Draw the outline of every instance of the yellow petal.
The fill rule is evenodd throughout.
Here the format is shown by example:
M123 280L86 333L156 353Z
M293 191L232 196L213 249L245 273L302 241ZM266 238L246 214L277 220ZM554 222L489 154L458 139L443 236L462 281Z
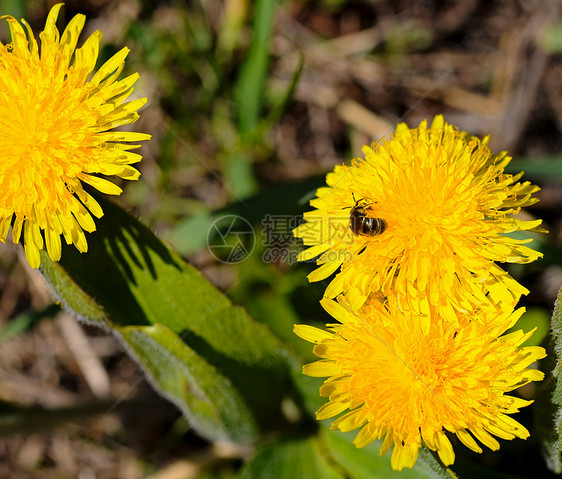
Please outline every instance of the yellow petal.
M78 176L82 181L90 185L95 188L99 191L106 194L113 195L119 195L122 193L122 189L113 183L105 179L90 175L82 174Z
M305 340L309 342L317 344L324 340L331 339L334 335L324 330L322 330L309 325L294 325L293 330L296 335Z

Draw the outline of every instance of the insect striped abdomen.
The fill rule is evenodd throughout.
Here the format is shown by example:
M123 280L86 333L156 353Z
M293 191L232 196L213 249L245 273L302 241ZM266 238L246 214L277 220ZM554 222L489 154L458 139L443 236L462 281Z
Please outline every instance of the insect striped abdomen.
M387 229L387 224L385 220L381 218L373 218L366 215L366 206L359 206L357 201L355 206L351 209L350 216L350 228L355 235L372 236L376 236L381 234Z

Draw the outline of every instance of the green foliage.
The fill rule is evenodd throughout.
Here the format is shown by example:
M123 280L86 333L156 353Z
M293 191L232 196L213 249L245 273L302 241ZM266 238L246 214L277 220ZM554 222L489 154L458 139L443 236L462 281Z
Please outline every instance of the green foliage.
M506 332L507 334L513 331L520 330L527 332L535 328L536 330L532 337L522 344L521 347L534 346L538 346L542 344L549 332L550 327L549 314L545 309L539 308L529 308L521 317L515 325Z
M251 439L253 435L251 421L242 429L241 424L251 411L259 428L266 430L283 421L279 406L283 398L295 393L289 386L289 371L297 366L297 362L282 343L264 326L252 320L242 308L233 306L227 298L134 218L109 201L98 198L106 214L98 224L98 231L89 238L89 252L85 256L70 248L65 249L61 263L51 263L44 254L42 271L62 303L80 318L111 329L124 339L126 346L132 350L153 379L156 386L189 415L196 418L200 433L214 439L228 437L232 440ZM212 399L207 408L202 407L201 398ZM188 389L198 392L195 398L188 395ZM234 390L239 391L231 399L227 398ZM223 398L215 394L222 389Z
M562 471L562 461L561 457L562 453L562 289L561 289L556 300L552 317L551 329L554 346L555 362L553 371L554 379L553 390L551 400L556 409L550 416L551 408L548 408L542 413L548 416L546 418L555 423L553 428L546 426L543 432L544 442L545 456L550 468L559 475Z
M10 15L17 19L23 18L26 13L26 1L22 0L0 0L0 12L2 12L2 15ZM7 25L3 23L2 29L3 33L8 31Z
M242 66L241 72L235 90L235 97L239 110L239 130L243 140L258 123L261 115L262 97L266 78L268 71L269 49L272 21L278 0L256 0L255 7L253 37L248 57Z
M541 156L541 157L513 159L508 166L507 170L509 173L516 174L524 170L526 180L543 180L547 179L561 181L562 179L562 157L558 156Z
M333 465L322 451L318 439L313 436L303 438L282 440L260 447L241 472L239 479L303 479L307 478L322 479L342 479L346 477Z
M447 479L456 478L455 474L445 469L427 452L423 452L414 468L399 472L393 471L390 465L390 455L380 456L377 449L381 443L374 444L363 449L357 449L352 443L353 434L344 434L321 428L319 434L281 440L271 443L267 443L258 448L251 461L248 462L241 472L240 479L268 478L283 479L307 478L322 479L382 479L393 478L416 479Z
M240 395L228 379L185 344L178 335L164 325L157 324L149 327L140 327L128 326L118 330L140 365L148 372L153 382L165 397L169 397L189 419L194 428L206 437L216 439L226 439L241 442L251 442L257 438L257 429L252 416Z
M458 477L452 471L443 467L426 449L422 449L416 465L411 469L405 469L399 472L392 469L390 465L390 453L384 456L380 456L379 451L382 442L377 441L362 449L358 449L351 443L357 432L347 433L336 432L326 429L322 429L321 436L323 443L332 456L341 466L347 470L348 476L354 479L384 479L391 478L414 479L449 479Z
M303 210L306 197L322 184L324 176L315 176L299 182L288 182L265 188L248 198L232 202L223 207L211 212L201 212L179 222L169 235L168 239L174 248L182 254L191 254L205 247L209 233L213 240L217 232L211 228L217 219L230 215L241 216L253 226L259 226L267 214L272 215L297 215Z

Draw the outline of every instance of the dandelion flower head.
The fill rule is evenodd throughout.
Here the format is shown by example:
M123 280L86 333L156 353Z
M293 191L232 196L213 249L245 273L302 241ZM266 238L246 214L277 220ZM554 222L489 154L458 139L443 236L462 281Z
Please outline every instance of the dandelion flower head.
M322 420L345 413L333 421L331 427L344 432L360 429L354 442L357 447L363 447L375 440L384 438L380 452L385 455L392 447L391 466L398 470L415 465L422 442L437 453L445 465L453 464L455 456L448 434L455 434L459 441L475 452L483 452L478 442L495 451L501 446L494 436L503 439L528 438L529 432L508 415L533 402L505 394L518 387L543 378L544 373L527 367L546 354L541 347L519 347L532 333L515 332L500 336L514 324L524 310L471 322L466 328L456 329L444 320L432 321L428 334L423 331L421 322L413 315L404 314L390 301L385 303L369 300L362 309L354 313L347 305L325 298L321 304L341 323L328 325L328 332L306 325L295 325L295 333L304 339L316 344L314 351L322 360L304 366L303 373L315 377L329 377L320 388L320 394L328 398L328 402L317 411L317 419Z
M527 241L509 238L506 233L525 230L537 230L542 220L524 221L513 217L521 208L539 201L531 196L540 188L527 182L519 182L520 175L505 174L504 169L511 159L505 152L493 156L487 146L488 138L481 139L457 130L437 115L429 128L425 120L415 130L399 123L393 137L363 149L364 158L354 159L350 166L340 165L327 175L327 187L320 188L310 205L317 208L304 214L305 222L294 230L294 234L310 247L302 252L299 259L304 260L318 256L319 267L308 276L310 281L323 280L342 267L327 288L325 296L333 298L344 291L353 309L358 309L372 292L398 296L404 309L411 309L427 318L430 305L436 306L449 321L455 322L455 311L473 312L480 308L508 310L527 290L510 277L496 262L526 263L539 258L541 254L524 245ZM386 223L385 231L376 235L354 234L350 229L350 213L357 204L369 218L382 218Z
M84 188L85 183L105 194L119 195L122 189L99 175L114 176L131 180L138 179L139 173L132 165L142 158L131 151L140 145L129 143L149 139L149 135L133 132L111 131L116 127L138 120L137 110L147 102L145 98L126 102L139 75L135 74L119 79L129 49L123 48L94 72L102 34L96 30L77 50L78 39L85 22L84 15L75 15L61 35L55 25L62 4L57 4L50 10L44 30L40 34L40 48L28 23L22 20L24 27L11 16L1 17L8 22L12 43L0 45L0 185L0 240L4 242L13 220L12 241L19 242L22 232L25 252L31 267L39 267L41 250L46 249L51 260L59 260L61 255L61 236L83 253L87 248L85 232L95 231L94 217L101 217L103 212L99 204Z

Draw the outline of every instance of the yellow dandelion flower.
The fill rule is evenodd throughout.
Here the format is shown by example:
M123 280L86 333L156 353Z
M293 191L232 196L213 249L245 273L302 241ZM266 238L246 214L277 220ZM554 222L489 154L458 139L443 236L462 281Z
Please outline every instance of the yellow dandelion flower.
M125 48L114 55L94 73L102 34L96 31L76 50L77 41L85 22L84 15L75 15L61 35L55 24L62 4L57 4L49 12L44 31L40 33L41 49L28 23L22 20L25 30L12 16L3 16L10 28L12 42L6 45L0 43L0 180L0 240L4 242L13 219L12 241L18 243L22 233L26 256L32 268L40 265L39 251L45 247L51 259L60 260L62 234L67 244L74 244L82 253L87 250L86 232L95 231L95 225L92 215L98 218L104 215L100 206L84 189L83 182L106 194L119 195L122 189L98 175L112 175L131 180L137 179L140 173L130 165L141 160L141 156L130 151L140 146L128 143L150 139L149 135L143 133L110 131L116 127L138 120L137 110L147 102L145 98L124 102L132 92L138 73L118 80L129 50Z
M483 452L475 439L494 451L500 447L493 435L503 439L528 438L529 432L508 415L533 402L504 394L532 381L540 380L545 376L541 371L525 368L546 354L541 347L519 347L534 331L525 334L521 331L499 336L518 321L523 309L490 320L474 321L464 328L456 329L447 322L440 320L432 321L429 333L425 333L417 315L402 314L391 301L384 304L376 300L369 300L363 308L354 314L347 305L328 299L322 299L323 307L342 324L330 324L328 332L306 325L295 325L295 333L304 339L316 344L314 351L322 360L304 366L303 373L316 377L329 377L320 388L320 394L330 400L317 411L317 419L322 420L350 410L335 420L331 427L345 432L361 428L354 442L358 448L385 437L379 453L385 454L393 447L391 466L398 470L415 465L422 442L437 453L445 465L453 464L455 455L447 432L455 434L460 441L475 452Z
M310 205L317 209L303 214L306 221L293 232L309 247L298 258L306 261L320 255L316 262L321 266L309 275L309 281L323 280L342 267L326 289L325 297L334 297L345 291L353 309L358 309L372 292L399 296L403 308L413 309L427 318L430 305L436 306L449 321L455 321L455 311L468 312L484 307L507 310L527 291L494 262L526 263L539 258L541 254L523 245L528 241L509 238L506 233L524 230L537 230L542 220L524 221L513 217L521 208L539 201L531 196L540 188L527 182L517 182L523 173L513 176L503 172L511 158L504 152L493 156L487 146L488 137L482 140L455 129L437 115L428 129L426 120L413 130L400 123L391 140L383 140L363 150L365 158L352 160L351 166L337 166L327 177L327 187L320 188ZM350 229L352 219L356 222L355 233Z

